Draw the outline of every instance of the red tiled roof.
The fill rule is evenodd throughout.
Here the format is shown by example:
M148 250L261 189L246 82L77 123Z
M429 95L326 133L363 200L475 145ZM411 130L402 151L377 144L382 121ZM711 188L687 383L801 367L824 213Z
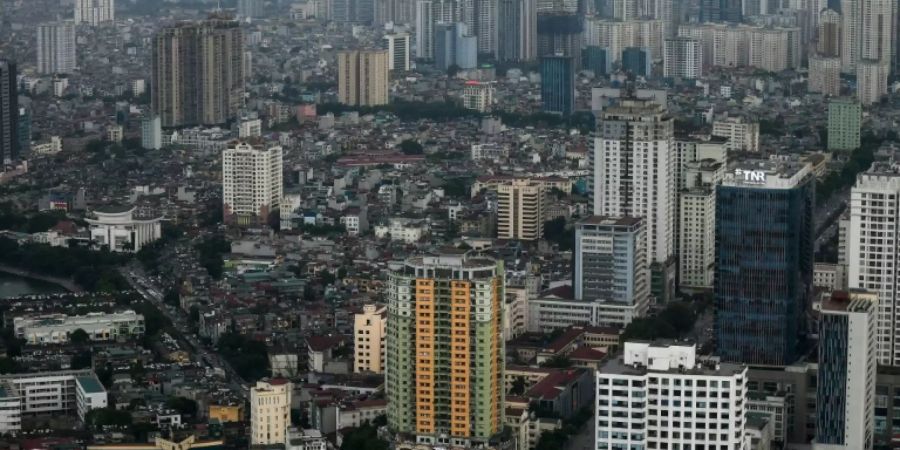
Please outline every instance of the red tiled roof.
M344 341L344 336L311 336L306 338L308 346L314 351L324 351L339 345Z
M585 345L583 345L568 355L568 358L572 360L589 360L598 361L602 360L606 357L606 353L592 348Z
M573 369L569 370L556 371L543 379L526 392L526 396L530 398L537 398L545 400L554 399L563 391L569 383L581 376L583 370Z

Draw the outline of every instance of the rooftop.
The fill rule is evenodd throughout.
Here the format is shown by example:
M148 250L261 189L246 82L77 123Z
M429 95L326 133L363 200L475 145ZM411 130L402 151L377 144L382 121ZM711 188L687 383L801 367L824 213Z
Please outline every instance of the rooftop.
M80 376L76 377L76 381L86 393L102 393L106 392L103 386L96 377L92 376Z

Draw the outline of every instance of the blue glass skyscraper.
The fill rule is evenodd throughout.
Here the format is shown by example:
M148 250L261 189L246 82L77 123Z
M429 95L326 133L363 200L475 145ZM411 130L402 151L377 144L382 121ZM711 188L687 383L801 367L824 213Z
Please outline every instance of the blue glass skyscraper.
M630 72L636 76L646 76L650 75L651 69L651 57L648 49L635 47L628 47L623 50L621 55L622 67L626 72Z
M717 353L726 361L760 365L784 365L793 363L800 354L805 332L804 317L812 283L814 234L813 227L814 193L814 176L809 165L768 161L746 161L726 177L717 189L716 204L716 248L714 290L716 306L716 329Z
M541 91L542 111L556 114L569 115L574 112L575 74L574 60L571 56L551 55L541 57Z

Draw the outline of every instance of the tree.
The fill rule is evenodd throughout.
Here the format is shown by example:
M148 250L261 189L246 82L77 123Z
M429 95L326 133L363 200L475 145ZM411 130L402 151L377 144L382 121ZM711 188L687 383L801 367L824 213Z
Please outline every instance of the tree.
M197 402L191 399L183 397L172 397L167 400L166 407L177 411L179 414L187 416L195 416L198 410L198 406Z
M520 395L524 394L526 386L526 382L524 377L516 377L513 382L509 394L512 395Z
M377 427L367 423L362 426L351 430L344 435L340 450L388 450L389 443L379 438L377 434Z
M92 361L92 352L89 348L78 353L72 357L70 365L72 370L77 370L82 369L91 368L93 364Z
M84 345L90 341L90 337L86 331L80 328L78 328L70 333L69 338L71 344L79 346Z
M164 296L163 300L165 304L177 307L180 305L180 294L178 289L174 287L168 290Z
M398 145L402 153L406 155L420 155L424 153L424 149L422 145L415 141L407 139L403 141Z
M132 417L129 412L122 410L117 410L111 407L90 410L85 417L85 425L93 429L98 430L108 426L119 427L129 427L132 423Z

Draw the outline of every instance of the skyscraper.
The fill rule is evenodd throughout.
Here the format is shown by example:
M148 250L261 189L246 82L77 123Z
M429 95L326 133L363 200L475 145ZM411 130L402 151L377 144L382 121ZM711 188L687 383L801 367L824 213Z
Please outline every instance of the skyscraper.
M389 70L404 71L410 70L410 45L411 41L408 33L394 33L385 35L383 39L384 47L388 52L388 66Z
M664 77L694 79L700 78L702 71L702 47L700 41L696 39L684 37L665 39L664 46Z
M435 20L433 12L434 5L431 0L419 0L416 4L416 57L421 59L428 60L434 59L434 31Z
M468 33L468 29L464 22L455 23L439 23L435 25L434 46L434 52L435 66L441 70L446 70L452 66L462 69L471 69L477 66L477 51L476 38Z
M497 226L499 239L513 239L531 241L535 241L543 238L543 225L545 218L545 209L548 205L547 193L543 184L526 179L514 179L501 183L497 188Z
M498 0L459 0L461 21L466 24L468 30L477 40L477 52L480 54L486 54L495 55L498 47L497 18Z
M19 115L17 81L17 65L9 60L0 59L0 165L9 160L15 160L20 157L19 124Z
M115 21L115 0L75 0L74 19L75 24L87 23L93 27L101 23Z
M575 65L574 60L571 56L548 55L541 57L541 93L542 111L564 115L571 115L575 109Z
M282 147L275 145L267 145L259 140L233 141L223 153L222 162L223 211L225 223L241 225L266 225L269 215L279 208L283 195L283 164Z
M744 162L732 173L727 173L716 194L716 253L714 291L717 312L715 329L718 355L724 360L760 365L791 365L801 354L802 339L805 334L805 313L812 284L814 236L814 175L808 164L761 160Z
M201 22L186 22L161 29L153 39L153 50L151 91L152 109L161 119L163 127L221 124L235 117L242 104L245 90L244 55L244 36L236 21L213 17Z
M841 36L842 44L841 48L842 66L844 71L852 73L857 67L859 61L865 59L879 62L890 67L893 62L894 45L896 26L895 18L897 11L897 3L890 0L841 0L841 15L842 19Z
M819 330L818 365L816 388L816 433L812 449L872 449L874 440L876 379L876 319L878 300L878 294L857 290L848 292L834 292L831 297L823 300Z
M389 101L389 55L387 50L346 50L338 53L338 94L339 102L346 105L359 106L369 106L386 105Z
M724 176L725 165L723 161L711 158L705 158L684 163L682 175L684 186L679 193L679 219L678 224L679 242L679 284L683 290L707 290L712 288L714 275L713 269L715 258L715 210L716 188Z
M499 21L498 32L497 58L501 61L507 61L518 62L535 60L537 56L537 9L536 0L499 0L499 6L498 17Z
M841 150L848 151L853 150L859 147L861 142L861 135L862 109L859 102L851 99L843 98L845 99L835 99L829 102L828 106L827 121L827 146L829 150Z
M621 62L623 70L636 76L646 77L650 75L651 67L651 57L650 52L647 48L627 47L622 52Z
M820 13L819 17L817 35L817 52L820 56L827 57L841 57L841 14L831 9L825 9Z
M388 283L388 305L386 385L388 426L395 432L421 444L474 447L498 436L503 430L504 343L502 339L504 294L504 271L502 263L486 257L453 249L447 249L435 255L424 255L408 259L402 267L391 274Z
M627 217L616 218L597 216L591 216L579 222L576 228L574 277L575 299L599 303L597 323L609 326L625 326L635 318L645 315L650 302L650 275L647 261L645 229L643 221L639 218Z
M582 69L593 71L596 77L597 76L608 74L611 70L611 65L612 61L608 49L596 46L588 46L582 50Z
M287 430L291 423L291 418L290 414L293 385L285 379L259 380L254 387L250 389L251 429L251 445L261 445L282 444L286 441Z
M547 14L537 14L537 56L558 55L570 56L574 58L575 67L580 67L581 50L584 31L584 23L582 17L574 14Z
M242 18L258 18L262 16L263 12L263 0L237 0L237 15Z
M74 25L70 20L38 24L37 31L37 68L39 73L46 74L65 74L74 73L76 66L76 52L75 29Z
M812 54L809 58L809 70L808 91L830 96L836 96L840 95L840 85L841 59L838 57L813 56Z
M856 62L857 96L860 103L865 106L871 105L880 101L887 93L888 79L890 67L882 61L871 59L861 59Z

